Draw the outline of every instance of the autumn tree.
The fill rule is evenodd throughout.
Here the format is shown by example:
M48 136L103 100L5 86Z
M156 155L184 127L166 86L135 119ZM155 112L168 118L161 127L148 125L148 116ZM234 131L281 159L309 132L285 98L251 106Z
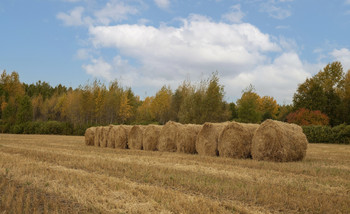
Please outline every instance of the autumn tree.
M331 125L335 125L344 122L343 116L339 114L341 105L341 99L340 94L343 87L344 81L344 75L343 68L340 62L334 62L329 64L313 77L308 79L298 87L297 92L294 94L293 101L295 109L305 108L312 110L319 110L323 113L329 116Z
M171 113L171 108L172 92L170 88L165 86L163 86L156 94L151 104L151 109L152 117L154 117L160 124L164 124L170 119Z
M201 121L204 123L205 122L219 122L226 121L228 120L230 115L227 104L224 100L224 87L219 84L218 72L214 73L213 73L211 78L209 79L208 84L203 102L203 112Z
M302 108L298 110L289 114L286 118L288 123L293 123L304 126L313 125L328 125L329 123L329 119L327 115L323 114L318 110L314 111L311 111L307 109Z
M127 92L126 92L121 95L121 99L119 109L119 116L121 119L121 123L123 124L131 117L133 112L132 111L132 106L130 104L130 100L129 100Z
M242 90L242 95L240 99L237 102L237 111L239 120L243 122L256 123L260 122L262 117L261 111L259 110L260 106L260 96L255 92L255 88L251 85L250 86L243 91Z
M259 111L261 112L262 116L262 120L271 119L276 119L277 117L279 107L276 100L272 97L268 96L263 96L265 97L260 98L259 103Z
M152 116L151 107L151 103L152 103L154 98L152 97L146 97L142 103L138 108L137 110L136 121L139 123L144 124L148 124L154 121L154 119Z

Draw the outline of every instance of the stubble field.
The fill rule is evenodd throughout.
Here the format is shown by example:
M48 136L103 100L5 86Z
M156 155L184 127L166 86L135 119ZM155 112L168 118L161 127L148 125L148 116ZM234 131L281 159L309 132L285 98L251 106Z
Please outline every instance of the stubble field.
M306 159L301 162L284 163L262 162L251 160L240 160L218 157L205 157L174 153L122 150L85 146L83 137L24 135L16 135L0 134L0 213L350 213L350 146L342 145L309 144Z

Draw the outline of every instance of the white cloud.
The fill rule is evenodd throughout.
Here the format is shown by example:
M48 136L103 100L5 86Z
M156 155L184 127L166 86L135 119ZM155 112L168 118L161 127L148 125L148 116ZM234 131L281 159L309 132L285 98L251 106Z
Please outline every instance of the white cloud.
M154 0L155 4L160 8L165 9L169 8L170 4L170 0Z
M281 5L281 3L292 2L294 1L292 0L269 0L261 4L261 9L259 9L263 12L267 12L272 18L279 19L284 19L292 15L289 5Z
M113 72L113 67L108 63L101 58L97 58L99 59L92 59L92 64L86 65L82 65L83 69L85 69L87 73L95 77L101 77L107 80L113 80L113 75L112 70Z
M239 4L235 5L233 5L230 12L223 15L222 14L222 19L226 20L232 23L241 23L242 20L245 15L241 10L241 5Z
M84 8L82 7L76 7L68 13L64 13L62 12L58 13L56 17L61 20L63 21L64 25L71 26L77 26L84 25L84 21L83 20L82 15L84 11Z
M184 74L189 72L196 77L203 72L210 72L218 70L223 73L236 73L242 70L249 70L257 64L264 62L266 58L263 53L280 50L279 46L270 40L269 35L261 33L255 26L248 24L235 24L231 25L223 23L216 23L199 16L193 16L187 20L184 20L184 25L178 28L167 26L163 26L156 28L151 26L135 25L99 26L90 28L91 38L95 47L112 47L116 48L124 55L138 60L143 65L144 70L165 78L177 78L182 79Z
M346 71L350 69L350 50L346 48L341 48L343 49L334 49L330 54L334 59L341 62L343 66L345 72Z
M76 58L79 59L83 60L90 59L91 57L90 50L86 49L79 49L76 54Z
M93 13L96 18L96 22L101 24L108 25L112 22L118 22L127 19L128 15L130 14L134 14L138 13L138 11L135 7L128 5L123 2L119 1L110 1L109 3L108 1L104 8Z
M164 85L170 85L174 89L186 78L197 80L218 70L221 77L221 81L225 86L227 97L236 99L240 97L240 92L251 83L256 86L259 94L273 96L281 103L285 102L290 103L298 84L310 76L306 68L295 51L296 45L294 41L282 38L277 42L272 41L270 36L261 32L257 27L246 23L236 24L216 23L202 16L195 15L183 20L181 27L174 27L163 25L157 28L152 26L136 25L97 26L88 28L94 48L116 48L120 54L109 63L101 59L93 59L91 64L83 67L89 74L107 78L121 78L124 83L136 90L140 89L142 96L142 91L154 92ZM129 63L126 58L133 59L136 63ZM274 59L269 53L278 54Z
M61 20L62 20L65 25L70 26L79 26L86 25L84 26L99 25L108 25L114 22L119 22L127 19L129 15L134 15L138 13L137 6L128 5L122 1L118 0L109 0L103 8L97 9L90 9L86 11L84 7L77 7L67 13L62 12L58 13L56 17ZM83 16L84 11L87 15Z

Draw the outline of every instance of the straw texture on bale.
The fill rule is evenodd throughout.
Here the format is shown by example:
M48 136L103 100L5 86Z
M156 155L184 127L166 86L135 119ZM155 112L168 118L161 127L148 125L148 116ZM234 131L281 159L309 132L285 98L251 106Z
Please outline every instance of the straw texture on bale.
M94 137L96 128L95 127L91 127L87 129L84 136L85 136L85 144L88 146L93 146L94 144Z
M182 124L171 121L168 121L163 127L160 133L159 141L158 143L158 147L157 147L159 151L174 152L176 152L177 148L176 147L176 139L179 127L183 126L182 125Z
M104 128L103 126L101 130L100 141L100 147L107 147L107 144L109 132L112 126L104 126Z
M100 145L100 141L101 131L102 127L100 126L98 127L96 127L95 131L94 142L94 146L99 147Z
M132 127L122 125L118 125L120 126L117 126L113 129L114 133L114 148L119 149L126 149L128 148L127 144L128 142L128 137L129 131L131 128Z
M260 160L274 161L278 162L299 161L305 157L308 143L307 139L300 126L294 124L290 124L278 121L270 120L265 120L256 131L253 138L252 147L252 155L253 159Z
M201 125L197 125L190 124L186 125L183 125L178 128L178 134L176 138L176 140L177 152L190 154L194 154L197 153L196 150L196 142L197 136L200 131L202 128L202 126Z
M118 130L118 126L112 125L110 128L108 135L107 143L107 147L110 148L115 148L115 145L116 133Z
M218 154L218 138L224 128L228 123L208 123L208 122L204 124L202 128L198 134L196 141L196 150L199 155L210 156L217 156Z
M149 125L145 128L143 136L143 149L145 150L152 151L156 151L158 145L160 133L162 129L162 126L156 125Z
M218 146L219 156L225 157L238 158L251 158L251 152L252 140L255 130L260 126L257 124L248 124L232 122L225 126L219 137Z
M143 137L144 131L146 127L147 126L137 125L136 125L131 128L131 129L128 136L128 148L132 150L142 150L143 148Z

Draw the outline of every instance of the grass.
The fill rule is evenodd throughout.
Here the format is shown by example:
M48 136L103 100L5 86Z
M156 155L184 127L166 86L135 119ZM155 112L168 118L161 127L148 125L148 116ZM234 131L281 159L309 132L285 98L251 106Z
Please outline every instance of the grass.
M342 145L310 144L308 150L306 159L301 162L283 163L263 162L214 157L204 157L174 153L122 150L84 146L84 137L24 135L14 135L0 134L0 212L13 213L350 213L350 146Z

